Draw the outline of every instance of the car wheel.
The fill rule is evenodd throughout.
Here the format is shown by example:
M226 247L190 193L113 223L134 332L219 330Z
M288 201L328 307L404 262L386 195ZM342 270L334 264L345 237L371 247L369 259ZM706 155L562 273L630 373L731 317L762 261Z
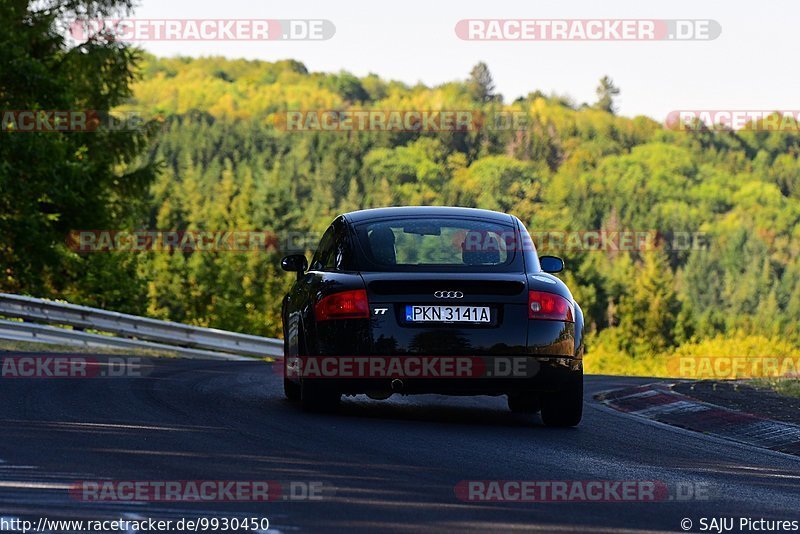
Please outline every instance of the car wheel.
M325 385L312 380L301 380L301 405L304 410L315 412L332 412L336 410L341 400L341 393L331 389Z
M534 414L540 410L540 403L538 394L528 393L523 393L519 394L508 394L508 406L511 412L516 413Z
M575 426L581 421L583 404L583 371L572 373L565 387L560 391L548 394L542 396L541 416L543 421L547 426L560 427L568 427Z
M284 378L283 381L284 393L286 398L291 401L299 401L301 398L301 386L298 384L293 382L287 378Z

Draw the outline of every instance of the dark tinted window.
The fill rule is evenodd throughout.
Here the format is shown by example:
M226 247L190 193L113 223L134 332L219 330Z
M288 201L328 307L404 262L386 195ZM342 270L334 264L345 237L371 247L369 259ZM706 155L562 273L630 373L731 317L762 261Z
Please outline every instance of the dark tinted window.
M333 226L330 226L323 235L311 263L310 269L319 271L322 270L330 270L332 265L335 251L334 242L334 230Z
M344 226L342 222L337 220L324 233L312 262L311 269L323 271L344 270L348 261L344 233Z
M491 221L452 217L435 219L419 218L405 218L366 222L356 226L356 232L365 269L412 271L439 270L474 271L499 271L522 270L517 259L519 255L515 252L515 227Z

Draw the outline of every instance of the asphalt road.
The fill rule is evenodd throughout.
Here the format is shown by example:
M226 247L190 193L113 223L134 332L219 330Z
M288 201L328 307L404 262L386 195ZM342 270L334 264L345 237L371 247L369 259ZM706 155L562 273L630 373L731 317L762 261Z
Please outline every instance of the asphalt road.
M594 376L588 378L584 422L576 429L546 429L538 419L508 413L504 398L397 397L381 402L359 397L346 399L338 415L307 414L283 398L280 377L268 364L176 360L159 362L145 377L77 379L0 378L0 518L102 518L268 517L272 532L362 531L485 531L606 532L681 531L680 519L691 518L698 533L701 517L742 517L800 520L800 459L647 422L600 406L591 398L596 392L643 382L639 379ZM267 502L166 503L162 502L81 502L67 491L78 480L269 480L322 483L321 500L278 500ZM707 500L647 502L559 503L467 502L457 499L453 488L461 480L660 481L673 486L704 488L710 494Z

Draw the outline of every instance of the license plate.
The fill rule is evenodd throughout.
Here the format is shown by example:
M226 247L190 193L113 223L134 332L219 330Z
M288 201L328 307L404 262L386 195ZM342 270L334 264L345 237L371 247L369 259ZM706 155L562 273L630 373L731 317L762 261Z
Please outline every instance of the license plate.
M406 322L437 322L460 323L490 323L490 307L462 306L425 306L407 305L405 308L405 318Z

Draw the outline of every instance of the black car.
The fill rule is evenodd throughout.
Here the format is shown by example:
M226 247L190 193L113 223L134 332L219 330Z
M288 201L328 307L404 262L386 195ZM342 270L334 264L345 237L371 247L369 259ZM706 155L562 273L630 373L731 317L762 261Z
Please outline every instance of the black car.
M539 257L525 226L515 216L486 210L450 207L394 207L357 211L338 216L323 235L309 266L303 254L283 257L282 269L297 272L297 279L283 301L282 315L285 344L284 383L286 396L312 410L335 409L343 395L365 394L381 400L393 394L507 395L509 408L515 412L540 413L545 425L574 426L581 420L583 395L583 313L564 283L550 273L562 271L563 260L550 256Z

